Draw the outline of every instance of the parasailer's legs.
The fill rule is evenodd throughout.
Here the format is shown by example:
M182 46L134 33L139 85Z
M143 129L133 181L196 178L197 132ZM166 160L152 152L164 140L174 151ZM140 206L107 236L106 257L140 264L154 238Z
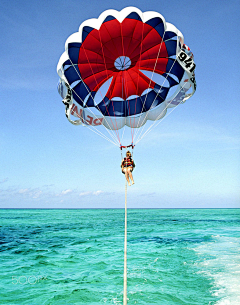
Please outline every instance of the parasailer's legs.
M127 169L125 169L124 172L125 172L125 176L129 186L131 186L129 179L129 173Z
M132 174L132 169L130 167L129 172L129 176L132 181L132 184L134 184L134 182Z
M123 171L125 174L125 176L129 186L131 185L130 182L130 178L132 182L133 185L134 183L134 182L132 174L132 168L128 167L129 168L124 168Z

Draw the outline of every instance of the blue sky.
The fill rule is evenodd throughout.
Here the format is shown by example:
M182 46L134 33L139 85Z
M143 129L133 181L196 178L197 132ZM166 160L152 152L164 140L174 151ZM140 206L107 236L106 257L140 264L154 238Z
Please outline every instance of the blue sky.
M57 91L58 76L56 72L56 66L63 51L66 39L77 30L83 21L90 18L96 18L105 10L110 8L120 10L127 6L135 6L144 11L152 10L161 13L167 22L174 24L184 35L186 44L190 46L195 56L197 88L195 95L184 104L179 106L157 126L134 148L134 157L136 164L134 175L136 184L128 189L128 206L132 208L144 207L161 208L208 208L223 207L240 208L240 153L239 60L238 56L239 42L239 1L195 1L142 1L100 1L96 0L86 1L75 0L69 1L24 1L2 0L0 15L1 58L0 89L0 157L1 161L0 178L0 208L124 208L124 192L125 182L120 170L121 155L119 149L84 127L71 125L66 119L63 105Z

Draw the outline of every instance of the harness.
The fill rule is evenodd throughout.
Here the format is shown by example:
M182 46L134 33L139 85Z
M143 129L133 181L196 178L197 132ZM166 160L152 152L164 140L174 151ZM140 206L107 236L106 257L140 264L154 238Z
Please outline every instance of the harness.
M129 167L133 167L133 163L132 158L125 157L123 161L123 167L125 168Z

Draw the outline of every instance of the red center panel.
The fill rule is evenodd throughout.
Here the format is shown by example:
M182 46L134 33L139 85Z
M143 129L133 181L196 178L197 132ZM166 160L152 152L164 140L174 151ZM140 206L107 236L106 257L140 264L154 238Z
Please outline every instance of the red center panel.
M163 74L166 70L166 66L168 61L168 55L166 46L158 32L153 27L138 20L130 19L126 19L121 23L115 19L101 25L99 30L94 29L87 36L82 44L79 52L78 65L81 75L84 81L92 91L97 91L108 79L113 77L106 95L110 99L114 97L120 97L126 100L129 96L134 95L140 96L144 90L154 87L155 83L142 73L140 70L152 71L159 74ZM117 70L114 65L115 60L121 56L126 56L130 58L131 62L131 66L124 71Z

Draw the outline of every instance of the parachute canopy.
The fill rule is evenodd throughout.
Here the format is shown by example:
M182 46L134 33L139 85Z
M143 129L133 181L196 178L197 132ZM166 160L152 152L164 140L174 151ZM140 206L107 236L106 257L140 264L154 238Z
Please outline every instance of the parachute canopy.
M138 8L128 7L119 12L115 10L108 10L102 13L98 19L89 19L81 24L78 32L71 35L66 41L65 50L60 59L57 67L57 71L60 78L58 90L66 107L66 115L71 123L92 126L102 125L111 130L119 130L125 125L133 129L143 126L148 120L155 121L164 117L168 108L174 107L187 100L195 92L196 84L194 75L195 65L192 52L184 43L184 38L181 32L173 25L166 22L163 16L156 12L141 12ZM76 116L77 120L72 120L71 115Z

